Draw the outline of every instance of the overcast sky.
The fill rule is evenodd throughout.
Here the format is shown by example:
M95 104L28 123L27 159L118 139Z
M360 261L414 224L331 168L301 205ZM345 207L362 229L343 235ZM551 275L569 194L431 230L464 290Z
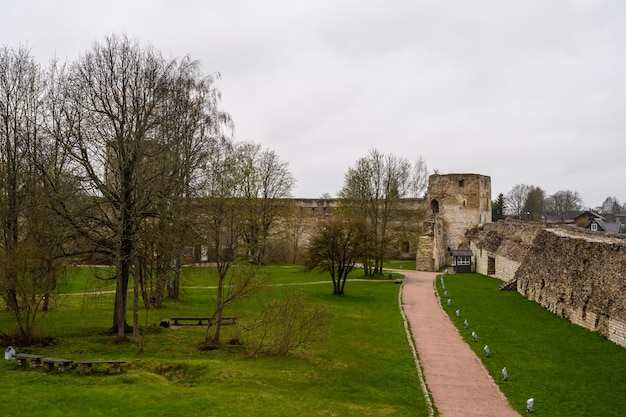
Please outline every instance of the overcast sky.
M222 107L235 119L235 140L251 140L276 151L282 160L288 161L297 183L294 196L315 198L325 193L333 195L341 188L346 170L373 148L408 158L412 162L422 155L431 173L476 173L492 176L492 199L522 183L541 187L549 195L561 190L579 191L586 207L598 206L611 195L626 203L626 0L521 0L517 1L421 0L292 0L70 1L0 0L0 43L13 47L25 44L43 65L54 56L70 62L112 33L123 34L159 49L167 57L191 56L201 60L205 73L221 72Z

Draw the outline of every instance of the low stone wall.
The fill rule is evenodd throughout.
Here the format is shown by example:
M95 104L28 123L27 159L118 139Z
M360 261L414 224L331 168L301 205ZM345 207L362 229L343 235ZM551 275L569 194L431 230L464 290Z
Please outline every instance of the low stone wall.
M468 230L466 237L474 254L477 272L496 277L505 281L516 280L519 293L543 306L550 311L578 325L602 334L617 344L626 347L626 239L620 235L613 235L576 229L570 226L556 226L539 223L506 220L502 222L490 223Z

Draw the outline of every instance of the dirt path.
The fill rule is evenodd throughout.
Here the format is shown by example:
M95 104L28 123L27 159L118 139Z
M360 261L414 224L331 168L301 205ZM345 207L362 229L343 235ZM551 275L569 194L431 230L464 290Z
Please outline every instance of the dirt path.
M433 283L437 275L429 272L401 271L407 276L402 291L402 300L404 312L409 322L423 370L426 383L441 417L485 417L489 416L498 417L521 416L510 407L507 400L490 377L477 356L463 340L457 330L442 309L436 296Z

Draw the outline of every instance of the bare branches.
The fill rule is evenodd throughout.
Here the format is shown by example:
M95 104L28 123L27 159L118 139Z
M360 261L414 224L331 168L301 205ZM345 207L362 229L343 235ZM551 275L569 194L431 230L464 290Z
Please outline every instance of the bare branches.
M414 171L407 159L390 154L386 155L373 148L367 156L359 159L354 168L349 168L340 195L346 208L354 215L367 221L368 235L365 240L367 248L362 261L367 274L376 274L382 272L382 262L391 241L391 221L400 219L398 215L400 200L416 190L414 181L421 180L421 166Z
M320 224L314 233L309 243L306 260L307 269L317 269L330 274L333 285L333 294L343 295L347 277L357 263L367 251L364 225L361 221L342 217L339 215Z

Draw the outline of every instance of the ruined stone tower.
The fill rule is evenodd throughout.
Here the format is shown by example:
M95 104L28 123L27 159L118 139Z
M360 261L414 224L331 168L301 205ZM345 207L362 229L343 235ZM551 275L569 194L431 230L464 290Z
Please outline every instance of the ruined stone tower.
M450 174L442 175L436 174L430 176L427 195L427 201L429 213L425 222L425 234L419 239L417 257L417 269L435 271L441 266L451 264L451 250L469 249L464 242L465 232L471 227L491 221L491 181L489 176L474 174Z

